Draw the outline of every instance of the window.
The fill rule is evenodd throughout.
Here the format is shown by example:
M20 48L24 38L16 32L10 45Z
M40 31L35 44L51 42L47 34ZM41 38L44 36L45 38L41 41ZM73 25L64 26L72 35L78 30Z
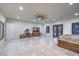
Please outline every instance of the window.
M75 23L72 23L72 34L75 34L79 35L79 22Z

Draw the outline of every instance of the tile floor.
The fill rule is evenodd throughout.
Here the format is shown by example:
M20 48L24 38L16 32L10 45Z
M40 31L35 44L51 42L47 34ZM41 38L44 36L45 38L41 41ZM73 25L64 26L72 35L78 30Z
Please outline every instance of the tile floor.
M6 40L1 48L0 46L0 56L79 56L79 54L73 52L59 47L57 46L53 38L50 38L46 36L42 37L44 36L40 37L34 37L22 39L15 39L7 41Z

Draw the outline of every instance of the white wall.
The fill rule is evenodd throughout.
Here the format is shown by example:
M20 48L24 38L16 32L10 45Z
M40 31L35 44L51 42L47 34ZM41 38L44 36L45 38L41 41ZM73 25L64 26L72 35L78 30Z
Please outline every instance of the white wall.
M53 43L57 44L58 44L58 39L57 38L53 38L53 25L62 24L63 24L63 35L66 34L70 34L71 36L72 32L72 23L77 22L79 22L79 18L76 18L74 19L62 21L57 21L53 23L47 24L44 25L44 33L47 35L49 35L50 39L49 40L50 45L53 45ZM50 33L49 34L46 34L46 26L50 25L48 26L50 26ZM76 37L79 38L79 35ZM54 41L55 42L53 42L53 41Z
M5 27L5 24L6 20L4 16L0 13L0 21L4 23L4 27ZM4 34L4 38L0 41L0 47L1 47L5 39L5 35ZM5 32L3 33L5 34ZM4 29L5 29L6 28L4 28Z
M79 18L75 18L75 19L68 20L56 22L52 25L57 24L63 24L63 34L72 34L72 23L79 22Z
M26 29L30 29L31 34L32 33L33 27L40 27L40 31L43 35L44 30L43 32L43 25L41 24L29 23L19 22L15 21L17 22L7 22L6 25L6 29L7 27L6 32L6 36L7 40L12 39L12 37L15 38L19 38L19 35L25 31ZM13 33L12 34L12 32L13 32ZM14 36L11 36L12 35Z
M72 23L74 23L74 22L79 22L79 18L71 19L72 20L58 21L51 24L45 24L45 25L42 25L42 24L35 24L35 23L24 23L24 22L9 22L9 24L14 24L12 25L14 29L14 33L13 33L14 37L18 37L19 36L19 34L23 33L26 28L30 29L31 32L32 32L33 27L40 27L41 31L43 34L49 35L50 37L53 37L53 25L56 25L56 24L63 24L63 34L72 34L72 29L71 28L72 28ZM46 26L48 26L48 25L50 26L50 33L48 34L46 33ZM7 33L9 33L8 31ZM8 24L8 23L7 24ZM8 25L7 25L8 26ZM10 31L10 30L9 30ZM7 36L8 37L8 36ZM9 37L10 37L10 36Z
M53 25L62 24L63 24L63 34L72 34L72 23L77 22L79 22L79 18L76 18L74 19L62 21L57 21L51 24L46 24L45 23L45 27L46 29L46 25L49 25L51 29L50 28L50 33L49 33L52 37L53 35Z

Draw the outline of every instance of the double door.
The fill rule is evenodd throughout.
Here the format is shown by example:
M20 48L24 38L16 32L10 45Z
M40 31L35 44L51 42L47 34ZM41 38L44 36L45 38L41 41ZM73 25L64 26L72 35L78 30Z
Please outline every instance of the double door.
M58 24L60 25L53 25L53 37L58 37L62 35L63 35L63 24Z

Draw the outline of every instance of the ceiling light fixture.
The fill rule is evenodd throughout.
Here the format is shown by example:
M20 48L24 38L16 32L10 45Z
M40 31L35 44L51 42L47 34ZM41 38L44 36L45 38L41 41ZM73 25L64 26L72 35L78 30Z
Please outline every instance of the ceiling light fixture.
M55 19L52 20L55 21Z
M21 7L20 5L19 8L22 12L23 8L22 5Z
M76 13L73 15L78 16L79 14L79 13Z
M41 17L40 16L39 21L41 21Z
M73 3L69 3L69 5L73 5Z
M34 18L33 21L34 22L35 22Z
M18 19L20 19L19 15L17 18Z

